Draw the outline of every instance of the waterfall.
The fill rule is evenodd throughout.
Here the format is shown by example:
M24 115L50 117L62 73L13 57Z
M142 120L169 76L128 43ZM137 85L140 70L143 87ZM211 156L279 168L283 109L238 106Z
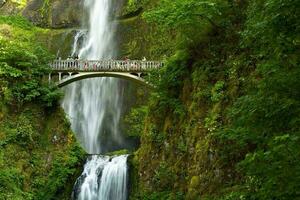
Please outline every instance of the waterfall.
M127 160L127 155L118 156L111 159L107 156L96 156L94 155L89 157L87 162L84 167L84 170L82 174L77 180L75 184L74 189L72 196L73 199L84 200L125 200L127 197Z
M124 90L122 86L123 81L113 78L95 78L76 82L71 84L65 88L65 96L63 100L62 105L71 122L71 126L83 148L90 154L98 154L116 149L123 144L124 140L120 131L120 119L122 111L123 96ZM106 156L93 155L87 159L83 172L76 182L73 193L73 199L84 200L126 200L127 196L127 156L124 155L111 158ZM80 59L112 59L116 54L114 42L114 34L116 26L111 19L112 4L112 0L84 0L84 5L89 16L89 23L87 26L87 31L82 30L77 33L74 40L72 55L78 55Z

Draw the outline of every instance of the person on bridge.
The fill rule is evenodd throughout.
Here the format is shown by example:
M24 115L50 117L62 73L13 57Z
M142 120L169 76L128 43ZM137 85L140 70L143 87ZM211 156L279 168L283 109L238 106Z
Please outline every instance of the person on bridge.
M124 59L125 61L125 65L128 72L129 70L130 66L129 68L129 62L130 60L126 55Z

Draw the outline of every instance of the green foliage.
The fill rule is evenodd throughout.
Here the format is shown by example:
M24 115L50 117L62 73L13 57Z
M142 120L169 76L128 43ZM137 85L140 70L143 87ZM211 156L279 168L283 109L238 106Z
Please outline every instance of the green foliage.
M160 2L158 7L149 12L144 15L147 20L158 24L165 28L178 29L183 32L187 27L189 31L192 28L198 28L202 24L198 22L208 22L215 26L217 25L214 21L216 16L220 16L222 14L221 10L226 6L226 2L217 0L209 1L205 0L201 1L197 0L178 0L172 1L168 0L164 0Z
M171 170L167 165L166 163L162 162L154 172L154 178L153 176L155 187L156 185L157 191L167 191L171 189L175 179L174 180L174 175Z
M79 145L75 144L76 145L72 145L68 156L65 155L65 152L59 152L56 154L56 158L53 160L52 165L52 169L48 175L48 180L43 185L39 185L38 193L36 195L35 199L52 199L56 196L60 189L63 189L70 178L72 176L76 173L77 168L82 162L83 152Z
M149 3L149 0L128 0L127 3L126 8L125 6L125 10L128 14L130 12L134 12L138 10L139 9L143 8L145 4Z
M52 56L36 42L36 36L37 28L20 16L0 16L0 183L0 199L8 200L60 199L66 191L70 193L69 185L74 183L77 176L78 170L83 158L83 151L74 140L74 138L71 134L69 125L62 110L56 106L61 95L56 86L47 84L49 83L43 78L48 76L49 70L47 65ZM60 138L54 142L53 137Z
M173 192L166 191L162 192L157 192L142 194L136 196L138 197L132 197L131 200L183 200L184 198L184 197L183 193L179 192L175 193Z
M55 86L49 86L48 82L42 81L42 77L47 75L49 71L47 64L52 57L48 52L35 42L31 33L32 25L24 19L20 17L0 17L0 23L4 23L9 24L17 31L23 30L25 41L18 37L12 38L0 37L0 74L1 82L0 95L7 104L15 105L19 106L27 102L37 101L46 106L50 106L55 105L61 95Z
M0 145L0 199L6 199L10 200L21 199L54 199L60 195L58 193L71 192L66 190L69 184L73 185L77 176L77 170L80 168L83 161L84 153L71 134L69 124L64 123L64 113L60 110L53 110L46 118L44 111L38 106L25 107L23 110L12 114L5 114L0 121L0 136L1 140ZM54 134L59 140L53 141Z
M129 150L125 149L122 149L120 150L107 153L106 154L106 155L111 156L118 156L128 154L130 153Z
M253 153L247 154L246 158L239 165L240 169L246 172L246 184L250 190L247 196L252 199L263 199L261 200L270 199L294 199L300 195L299 191L300 187L299 180L300 182L300 165L299 167L300 159L300 155L299 150L300 140L298 136L300 132L296 132L297 136L293 136L288 134L274 137L269 143L266 151L262 150L258 150Z
M256 67L255 75L260 80L254 80L255 84L248 88L247 93L236 100L233 106L228 110L229 124L219 132L218 137L227 146L222 147L223 152L222 158L224 162L234 162L238 168L240 173L244 175L243 183L236 194L243 194L243 199L295 199L298 195L300 175L296 172L299 165L298 152L296 148L299 144L298 138L300 127L300 95L299 90L300 86L299 75L300 77L299 62L299 58L297 58L297 40L300 25L297 19L299 15L299 11L294 7L300 2L288 1L283 1L277 2L269 0L270 1L251 1L248 10L248 16L246 24L246 28L242 33L242 46L252 50L251 55L255 59ZM235 196L233 192L229 196Z
M0 16L0 24L5 24L12 25L12 26L27 30L33 29L34 27L30 22L23 17L19 16Z
M166 137L165 133L159 131L159 130L155 125L151 124L147 134L149 136L150 140L151 141L157 146L161 146L163 143Z
M21 192L20 187L22 185L23 181L22 175L20 171L19 170L15 168L13 168L9 169L1 170L0 175L0 179L1 183L0 186L0 190L2 194L6 192L6 190L10 191L18 195L22 194L22 190Z
M170 35L178 39L171 41L179 46L179 47L188 45L192 46L196 46L200 40L205 39L205 33L215 30L221 29L221 27L225 26L227 20L223 15L228 9L228 5L227 1L219 0L162 0L164 1L159 1L158 6L149 11L145 12L143 16L148 22L153 23Z
M145 124L145 118L147 114L147 108L146 106L142 106L142 107L135 108L130 111L129 115L127 115L125 121L128 125L130 128L128 133L127 134L128 136L135 137L139 137L141 134L144 128Z
M155 102L154 106L156 107L156 113L162 113L172 112L175 114L182 117L185 113L185 109L180 99L179 100L179 95L178 88L184 87L183 86L184 77L188 75L188 69L189 55L184 51L178 51L173 57L169 59L165 66L158 72L160 76L156 76L156 80L152 78L152 84L156 85L155 92L151 95L152 102ZM163 115L160 116L163 117Z
M159 73L154 75L153 83L157 90L152 94L144 131L142 135L142 146L139 157L140 162L147 162L139 169L141 184L151 193L165 179L166 191L183 188L185 198L237 200L298 199L300 183L299 165L300 95L299 41L300 29L299 14L300 1L285 0L223 1L210 0L206 1L165 0L159 2L157 7L144 14L145 19L161 28L176 34L175 41L179 50L176 56L167 59L166 65ZM187 177L180 186L178 179L172 180L171 169L166 166L187 166L175 174ZM187 181L196 176L200 178L192 189ZM184 159L178 154L172 159L175 149L188 154ZM171 126L177 127L172 131L165 131ZM148 140L150 134L160 139L153 138ZM151 182L152 176L157 181ZM168 185L173 181L174 185Z
M217 102L221 100L224 96L224 92L223 91L225 83L222 81L218 81L214 86L212 89L211 101L213 102Z

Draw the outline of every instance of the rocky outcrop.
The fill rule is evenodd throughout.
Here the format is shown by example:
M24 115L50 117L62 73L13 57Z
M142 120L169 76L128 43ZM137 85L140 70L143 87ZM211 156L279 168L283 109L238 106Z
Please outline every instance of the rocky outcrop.
M0 0L0 15L13 15L20 14L29 20L34 24L38 26L50 28L62 28L79 27L81 23L81 19L83 18L83 0L28 0L27 3L10 0Z
M0 0L0 7L2 7L6 2L6 0Z
M30 0L25 8L22 12L22 15L28 19L35 24L40 26L54 28L65 28L76 27L80 26L80 21L82 18L82 12L83 6L81 0L63 0L65 1L59 0Z
M82 18L83 18L83 6L81 1L79 0L66 0L64 1L57 1L53 2L50 13L52 14L51 17L51 26L54 27L70 27L79 26Z
M44 5L44 1L42 0L30 0L27 5L23 11L23 16L24 16L29 20L35 24L39 24L40 25L42 24L44 19L43 18L42 13L41 11Z
M0 0L0 15L13 15L19 13L21 9L16 2L13 2L9 0Z

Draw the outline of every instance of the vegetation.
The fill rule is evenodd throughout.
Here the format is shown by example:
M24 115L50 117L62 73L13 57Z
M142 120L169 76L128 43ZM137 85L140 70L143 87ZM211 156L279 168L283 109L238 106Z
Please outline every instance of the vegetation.
M149 193L154 195L156 199L181 199L175 195L179 192L187 199L281 199L298 199L300 183L299 152L300 104L299 57L299 11L300 1L276 1L272 0L262 1L226 1L210 0L206 1L180 0L164 0L143 15L146 20L168 33L175 34L176 51L173 56L167 59L166 65L155 77L151 76L152 82L156 87L147 106L147 115L139 121L145 121L144 127L134 127L134 132L141 132L141 147L136 153L134 162L138 176L132 188L132 199L151 199ZM132 113L134 121L136 110Z
M0 141L0 199L6 200L41 199L68 199L72 190L72 185L81 167L83 156L83 151L76 142L64 113L57 105L61 94L54 85L50 85L42 77L46 77L49 71L47 64L52 56L36 42L36 34L40 30L21 17L17 16L11 17L0 16Z
M26 20L20 17L2 17L0 19L1 26L0 29L1 33L0 42L1 46L0 53L0 76L1 80L0 97L3 103L21 107L25 102L38 102L47 106L51 106L59 99L60 94L54 86L49 86L48 82L43 82L41 77L46 75L49 70L47 65L52 56L38 44L34 42L35 38L34 32L35 28Z
M124 121L128 136L140 137L141 143L140 147L130 158L131 172L130 199L135 200L181 200L281 200L300 199L300 89L299 47L300 43L299 0L167 0L129 0L123 13L127 18L121 19L121 34L128 42L122 48L122 55L129 55L132 59L144 57L165 60L165 65L161 70L152 72L148 79L155 87L147 104L134 108ZM61 109L57 105L61 95L55 86L49 85L43 77L48 74L47 63L52 57L36 40L36 34L44 32L19 16L0 17L0 199L69 199L70 191L82 164L83 152L76 142L70 130L70 125ZM46 19L48 15L49 1L44 1L43 7L40 11ZM127 153L126 149L110 154L115 155Z

